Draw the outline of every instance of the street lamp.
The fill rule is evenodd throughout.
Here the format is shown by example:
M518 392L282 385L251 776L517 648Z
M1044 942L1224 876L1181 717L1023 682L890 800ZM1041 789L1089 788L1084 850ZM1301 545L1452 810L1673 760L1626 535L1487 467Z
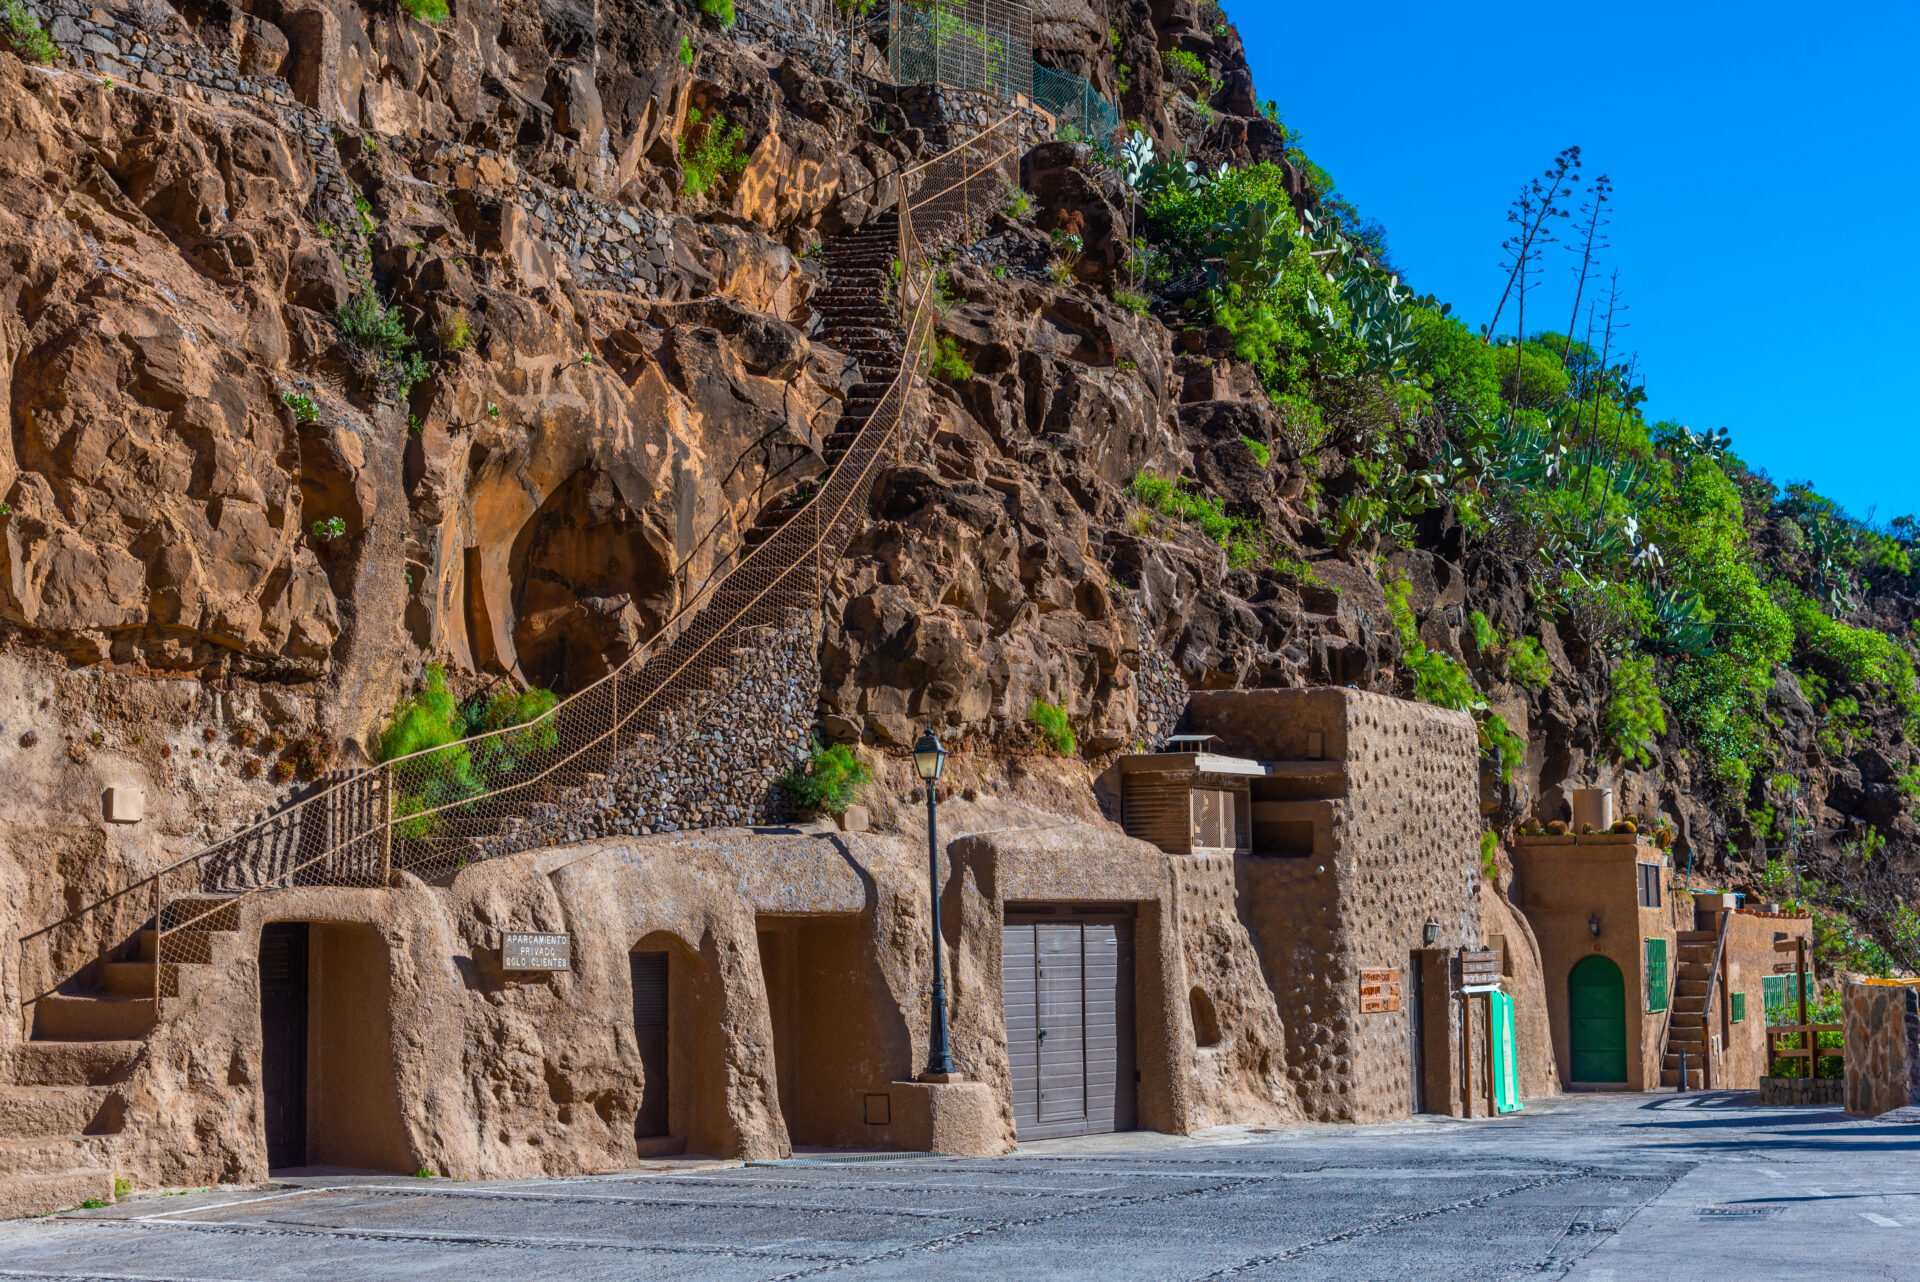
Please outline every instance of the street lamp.
M1588 927L1591 935L1597 938L1601 933L1601 924L1600 920L1596 914L1590 916L1588 923Z
M1423 941L1426 947L1430 949L1437 944L1439 933L1439 923L1430 917L1423 926Z
M943 973L937 838L936 785L942 771L947 752L929 727L914 745L912 753L917 772L923 781L926 793L930 900L932 916L932 1025L926 1074L930 1078L954 1073L949 1047L947 1004Z

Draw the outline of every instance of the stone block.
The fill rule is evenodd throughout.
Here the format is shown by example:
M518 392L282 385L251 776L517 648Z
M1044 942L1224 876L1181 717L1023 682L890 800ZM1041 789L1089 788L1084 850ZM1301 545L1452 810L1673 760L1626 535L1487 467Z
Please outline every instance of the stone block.
M1004 1137L998 1101L988 1085L978 1082L895 1082L888 1085L891 1136L898 1148L952 1156L992 1156L1009 1150Z

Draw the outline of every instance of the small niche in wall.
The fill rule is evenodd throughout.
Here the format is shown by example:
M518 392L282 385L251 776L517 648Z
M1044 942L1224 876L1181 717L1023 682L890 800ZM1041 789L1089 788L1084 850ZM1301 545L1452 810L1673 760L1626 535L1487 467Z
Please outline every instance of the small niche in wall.
M1203 988L1196 986L1191 990L1189 999L1196 1045L1203 1048L1217 1046L1222 1039L1217 1015L1214 1004Z

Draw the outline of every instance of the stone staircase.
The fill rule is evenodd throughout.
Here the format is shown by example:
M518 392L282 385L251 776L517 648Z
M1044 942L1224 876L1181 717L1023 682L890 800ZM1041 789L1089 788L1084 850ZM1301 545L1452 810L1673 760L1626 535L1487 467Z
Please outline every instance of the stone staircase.
M1684 1089L1702 1089L1706 1082L1706 1059L1710 1044L1706 1010L1707 997L1712 983L1712 966L1718 935L1715 931L1695 931L1678 932L1668 1030L1661 1077L1663 1086L1681 1086L1681 1051L1685 1051L1687 1080Z
M929 196L925 217L893 214L826 247L827 281L812 302L820 342L853 357L861 370L832 433L821 442L825 475L768 502L742 537L747 551L660 651L563 702L550 716L556 745L526 750L486 794L445 806L425 833L392 808L407 762L387 763L322 788L301 802L27 937L39 938L129 894L154 891L160 912L122 946L34 1003L32 1035L0 1059L0 1219L114 1198L116 1141L126 1125L128 1091L165 1002L180 996L194 974L228 969L240 920L239 900L262 890L303 885L385 886L396 869L451 873L468 862L567 840L568 814L591 808L616 774L651 770L684 732L694 731L732 684L732 673L775 631L817 606L828 569L865 517L868 491L905 412L905 349L894 290L903 216L912 219L927 243L960 225L1007 181L1003 161L1017 153L1017 137L1004 122L916 171ZM930 287L931 262L923 259L913 267L921 290ZM913 334L923 342L930 326L923 303Z
M115 1200L115 1143L125 1124L128 1102L123 1089L157 1024L156 980L158 932L149 926L100 964L92 988L71 984L34 1002L33 1036L13 1048L4 1063L4 1085L0 1087L0 1217L39 1215L93 1201ZM178 898L165 909L170 917L183 921L218 903L222 908L174 936L186 965L228 959L218 944L237 928L237 911L223 896Z

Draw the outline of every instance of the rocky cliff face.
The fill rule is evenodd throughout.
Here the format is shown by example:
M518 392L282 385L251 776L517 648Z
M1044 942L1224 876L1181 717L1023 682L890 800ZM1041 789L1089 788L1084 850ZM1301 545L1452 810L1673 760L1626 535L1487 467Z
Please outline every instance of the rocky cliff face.
M364 759L388 711L430 660L448 664L462 690L498 681L577 689L636 651L697 585L739 552L758 513L816 477L857 368L818 340L816 246L887 211L902 168L954 136L953 111L846 69L795 3L741 5L741 27L724 32L673 0L581 4L476 1L435 25L351 0L153 1L104 10L48 0L43 13L64 55L47 68L0 56L0 381L10 430L0 448L0 659L15 676L0 754L32 788L9 811L10 850L50 909L70 885L29 852L49 832L87 826L101 786L145 785L158 821L116 846L116 883L280 800L323 769ZM1093 759L1167 732L1183 687L1331 684L1411 694L1375 557L1407 579L1422 641L1465 662L1530 750L1513 782L1482 778L1490 824L1555 810L1561 788L1599 761L1601 668L1588 640L1549 625L1540 634L1553 674L1539 690L1514 683L1473 644L1467 609L1526 628L1529 567L1435 514L1408 548L1332 537L1319 499L1352 475L1342 428L1384 413L1363 387L1319 389L1332 430L1311 449L1220 331L1128 311L1110 298L1130 226L1121 185L1075 144L1034 146L1021 166L1032 209L1004 213L950 264L941 333L972 373L937 378L824 605L819 720L826 736L898 749L925 723L983 751L1030 751L1035 700L1064 707ZM1238 36L1189 0L1048 0L1034 7L1037 58L1090 80L1159 143L1208 165L1273 160L1301 209L1319 200L1278 126L1260 115ZM1819 760L1813 799L1839 827L1869 817L1895 838L1883 891L1906 878L1915 828L1891 782L1913 750L1877 724L1844 761ZM1238 564L1200 530L1144 513L1127 488L1141 471L1181 478L1257 528L1290 568ZM1628 808L1666 809L1703 865L1735 835L1672 748L1621 780ZM1172 91L1160 51L1195 55L1216 81L1206 104ZM1784 686L1774 704L1791 742L1810 752L1817 715ZM1052 232L1082 238L1063 281ZM1911 598L1879 596L1871 607L1910 620Z

